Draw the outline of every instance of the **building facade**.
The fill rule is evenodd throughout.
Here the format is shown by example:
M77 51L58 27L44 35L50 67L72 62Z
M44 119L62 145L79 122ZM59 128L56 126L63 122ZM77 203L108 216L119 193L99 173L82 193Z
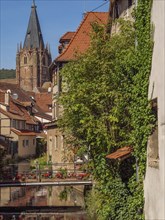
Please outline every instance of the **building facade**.
M82 54L86 52L90 45L90 35L92 31L92 22L98 22L96 23L106 26L108 19L108 12L89 12L85 14L85 15L82 21L76 31L77 32L68 32L61 37L59 41L60 44L59 49L59 55L52 63L50 67L52 79L53 87L52 111L52 123L47 124L47 131L48 157L51 157L53 163L62 163L66 162L71 163L73 168L73 163L75 159L73 153L70 152L65 142L65 137L59 128L57 124L58 119L62 116L63 108L59 105L58 100L59 95L62 90L62 79L60 75L60 71L63 66L67 63L73 60L77 60L77 54Z
M26 91L34 91L35 88L40 87L42 86L44 82L50 81L49 68L49 66L51 62L51 57L50 48L47 43L46 47L45 47L43 38L37 13L36 6L33 2L33 4L31 8L31 12L27 30L23 46L20 44L17 49L16 62L16 77L17 83L20 87Z
M165 1L161 1L153 0L152 11L152 22L154 29L153 39L154 43L152 61L152 65L150 77L148 97L152 102L152 107L155 113L157 120L156 127L151 136L149 137L147 153L147 163L145 179L144 183L145 203L145 218L150 220L161 219L165 219L165 157L165 48L165 27L164 23L165 17Z

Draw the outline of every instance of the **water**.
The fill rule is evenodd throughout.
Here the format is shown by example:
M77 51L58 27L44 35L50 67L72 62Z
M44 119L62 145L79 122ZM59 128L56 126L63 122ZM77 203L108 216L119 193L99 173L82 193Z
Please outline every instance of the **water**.
M21 220L26 219L31 220L35 219L36 220L40 219L49 220L47 219L54 220L87 220L87 216L84 210L84 186L65 187L63 186L51 186L41 187L37 186L33 187L25 186L27 187L10 187L0 188L0 219L10 220L14 220L18 219ZM12 165L12 173L22 173L30 169L29 163L22 162L24 163L19 163L16 167Z
M84 206L83 187L71 187L55 186L53 187L35 187L17 188L1 188L0 193L0 207L1 205L0 212L0 219L55 219L60 220L64 219L71 220L87 220L86 214L83 208Z

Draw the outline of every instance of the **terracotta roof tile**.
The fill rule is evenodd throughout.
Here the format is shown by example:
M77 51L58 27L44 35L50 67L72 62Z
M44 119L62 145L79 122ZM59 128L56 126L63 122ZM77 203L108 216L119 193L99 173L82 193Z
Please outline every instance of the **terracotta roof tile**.
M108 18L108 13L106 12L88 12L82 22L74 35L71 40L69 44L62 54L61 54L54 60L57 62L63 62L73 60L76 58L76 53L83 53L89 48L90 42L90 33L92 32L92 28L91 24L92 22L96 22L99 24L103 24L103 25L107 24Z
M130 157L130 155L133 150L133 148L129 146L124 146L126 147L121 148L114 152L106 156L106 158L111 159L119 159L119 160L127 158L129 155Z
M7 92L5 91L9 90L11 91L11 95L12 94L16 93L18 96L18 100L22 102L30 102L31 100L29 96L27 95L25 91L24 91L20 88L19 87L17 84L12 84L3 82L2 84L0 81L0 87L1 91Z
M62 43L63 41L67 41L71 40L71 39L75 33L76 32L67 32L60 38L59 42Z
M36 93L35 96L36 103L41 109L42 110L45 112L52 112L51 108L50 108L52 104L52 93Z
M0 102L4 103L5 101L5 91L4 93L1 89L0 92Z
M18 94L18 98L19 99L15 100L10 95L9 110L7 113L3 112L8 115L9 118L21 120L26 120L26 123L31 124L36 124L36 118L30 115L26 107L32 107L32 113L37 113L41 118L45 118L49 120L51 120L51 116L44 113L48 112L50 113L52 112L51 108L52 102L52 93L48 93L46 88L46 93L41 93L27 92L19 88L18 85L14 85L7 83L0 83L0 94L2 94L1 99L0 99L5 106L4 101L3 94L9 89L11 90L11 94L16 93ZM31 97L33 95L34 99Z
M11 119L15 119L25 121L25 119L19 115L11 113L12 112L8 112L0 108L0 112L5 115Z
M20 136L36 136L38 133L27 130L18 130L14 128L11 128L11 131Z

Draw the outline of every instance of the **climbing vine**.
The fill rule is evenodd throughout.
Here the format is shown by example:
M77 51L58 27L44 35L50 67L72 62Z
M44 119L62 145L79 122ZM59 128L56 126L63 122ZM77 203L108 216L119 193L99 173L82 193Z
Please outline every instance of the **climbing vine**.
M120 219L137 220L144 219L144 211L143 180L145 172L146 162L146 151L147 141L151 131L154 121L148 99L148 93L149 77L151 69L152 50L151 29L151 12L152 0L138 0L138 5L135 11L135 22L125 21L120 19L116 21L120 27L120 32L114 35L105 34L104 27L93 24L93 34L91 46L85 55L80 56L77 60L69 63L62 69L61 73L62 79L62 92L59 101L63 107L63 116L59 122L59 126L63 131L68 142L72 149L82 154L90 151L91 160L90 165L94 179L96 180L96 185L86 199L88 212L92 219L104 220L109 219L116 220ZM133 146L133 156L121 162L106 160L106 155L126 145Z

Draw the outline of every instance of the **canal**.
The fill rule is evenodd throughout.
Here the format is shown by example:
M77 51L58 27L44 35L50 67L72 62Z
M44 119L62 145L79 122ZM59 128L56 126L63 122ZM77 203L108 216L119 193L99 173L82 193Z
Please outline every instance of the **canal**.
M84 186L27 186L25 187L6 187L0 188L0 220L3 219L8 220L13 219L17 219L21 220L26 219L31 220L35 219L56 220L87 220L87 215L84 208L85 205L84 200ZM15 166L14 168L18 173L22 173L29 170L29 165L24 163L18 165L16 170Z
M8 187L0 189L0 219L53 219L58 219L63 220L61 219L74 220L86 220L87 216L84 210L84 205L83 186L66 187L62 186L37 187L31 187Z

